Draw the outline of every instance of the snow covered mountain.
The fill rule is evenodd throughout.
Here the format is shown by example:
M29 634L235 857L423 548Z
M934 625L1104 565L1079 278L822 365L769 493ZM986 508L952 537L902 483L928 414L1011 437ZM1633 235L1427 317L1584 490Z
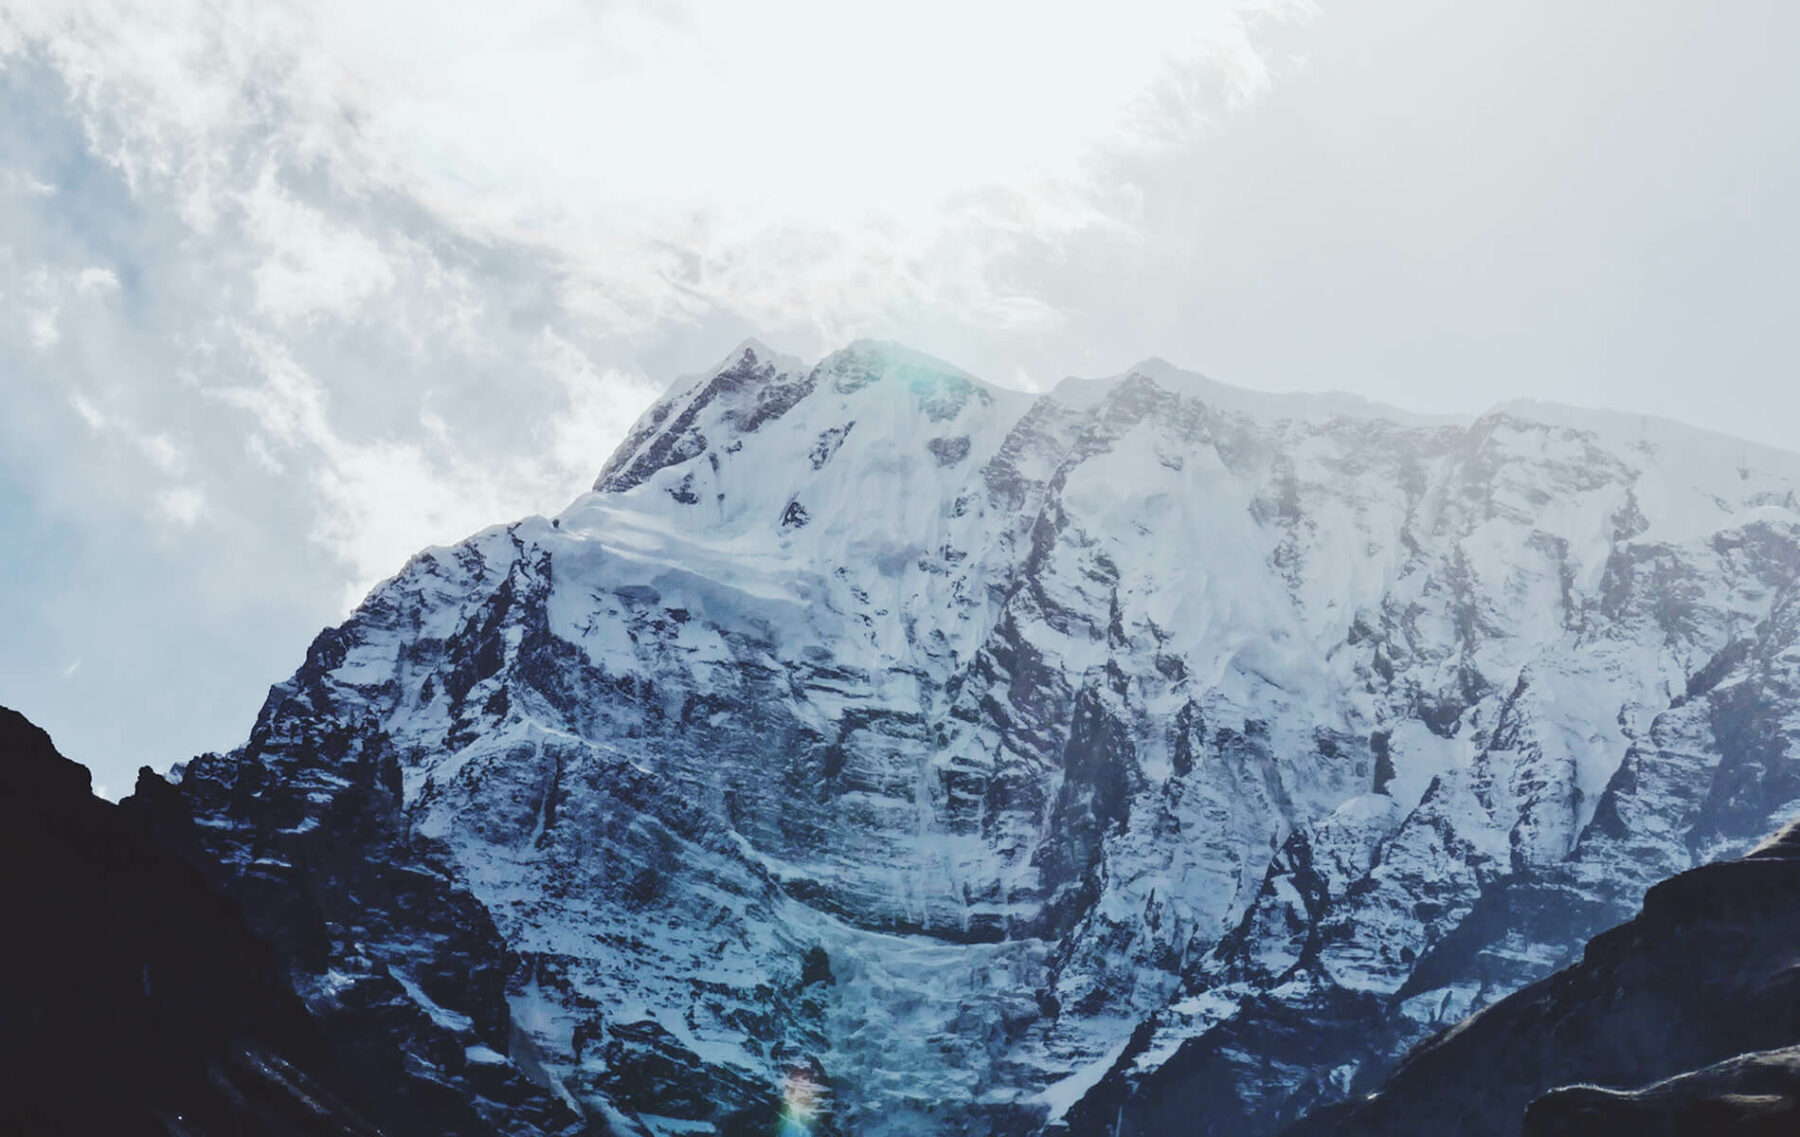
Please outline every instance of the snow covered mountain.
M775 1116L814 1133L935 1133L1268 1132L1310 1107L1372 1086L1412 1042L1552 970L1598 930L1627 918L1654 880L1751 844L1799 809L1800 457L1652 420L1521 403L1469 420L1420 418L1346 397L1256 395L1150 361L1115 379L1066 382L1041 397L997 388L904 348L862 342L810 366L749 343L651 408L586 493L556 518L530 518L415 557L274 688L245 748L189 763L177 788L254 919L292 954L302 992L338 1030L405 1053L408 1074L467 1102L469 1131L765 1132Z

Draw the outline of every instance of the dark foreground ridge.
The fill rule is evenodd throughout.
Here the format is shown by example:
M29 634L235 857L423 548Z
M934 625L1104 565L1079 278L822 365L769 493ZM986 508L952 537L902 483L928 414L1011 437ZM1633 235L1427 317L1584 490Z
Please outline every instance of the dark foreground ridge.
M1759 1137L1800 1132L1800 973L1793 945L1800 941L1800 826L1799 822L1742 859L1704 865L1652 887L1637 918L1591 940L1580 962L1502 1000L1413 1051L1376 1095L1317 1113L1288 1130L1289 1137L1543 1137L1627 1133L1640 1137Z
M58 754L47 734L13 711L0 707L0 893L6 900L0 923L0 1131L38 1135L181 1135L185 1137L380 1137L346 1102L356 1100L313 1019L291 991L276 957L248 928L235 904L208 885L197 870L155 838L134 812L92 796L88 770Z

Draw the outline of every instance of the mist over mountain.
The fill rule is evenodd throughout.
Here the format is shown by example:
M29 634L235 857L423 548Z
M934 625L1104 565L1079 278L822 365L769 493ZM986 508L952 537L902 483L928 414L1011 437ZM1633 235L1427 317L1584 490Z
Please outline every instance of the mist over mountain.
M243 748L200 757L140 792L141 808L192 817L199 847L334 1039L390 1062L396 1085L441 1105L441 1132L748 1133L1265 1133L1378 1086L1409 1047L1577 958L1589 937L1630 917L1656 880L1746 850L1800 809L1794 693L1800 684L1800 456L1639 417L1516 403L1470 419L1419 417L1345 396L1275 396L1234 389L1156 361L1035 396L1000 388L905 348L862 341L811 365L751 344L668 390L571 506L422 552L312 646L296 675L273 689Z

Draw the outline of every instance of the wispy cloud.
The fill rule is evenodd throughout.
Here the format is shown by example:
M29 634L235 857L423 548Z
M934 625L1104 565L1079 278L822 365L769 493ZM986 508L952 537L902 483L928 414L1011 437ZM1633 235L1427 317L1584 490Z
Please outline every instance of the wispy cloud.
M1078 231L1131 225L1129 197L1107 182L1107 158L1167 145L1268 86L1272 67L1257 29L1308 17L1299 0L1120 1L1099 21L1016 1L870 6L789 0L753 5L697 0L418 5L398 1L240 4L224 0L0 1L0 65L40 69L60 85L97 177L118 177L137 237L32 266L26 339L40 355L67 348L69 326L82 329L68 405L91 430L130 440L165 483L147 488L150 513L178 526L251 513L233 464L303 491L314 536L345 565L352 594L392 570L417 546L555 501L586 482L654 388L635 361L640 350L684 326L724 321L818 349L920 314L980 330L1052 327L1061 313L1003 268L1022 245L1050 246ZM6 172L20 206L56 215L89 186L29 165ZM95 319L159 341L157 360L103 358L92 344ZM542 417L496 434L478 385L495 386ZM199 455L183 441L204 421L244 441ZM237 432L207 418L223 407L243 416Z
M227 745L308 637L420 549L526 513L557 509L584 488L670 371L750 331L807 354L864 334L1035 335L1068 315L1017 263L1096 233L1131 234L1137 206L1115 163L1171 145L1267 86L1280 65L1266 31L1307 19L1302 0L1118 0L1101 19L1019 2L846 5L815 0L537 0L429 5L389 0L0 0L0 373L12 378L0 442L41 539L69 542L78 572L43 574L28 602L53 659L105 641L105 667L82 678L121 693L150 671L173 673L220 708L207 717L137 702L182 748Z
M950 300L977 322L1039 316L1028 299L992 276L989 259L1017 240L1049 240L1086 226L1117 223L1105 159L1174 142L1267 87L1274 67L1262 30L1309 17L1305 0L1120 0L1095 14L1011 0L849 6L824 0L634 0L598 5L567 0L435 6L428 13L401 1L240 4L209 0L34 3L8 11L13 49L41 51L81 100L89 133L135 187L163 177L180 183L182 215L203 231L235 211L262 256L254 272L258 307L278 320L348 313L394 282L394 248L297 198L292 176L327 177L353 196L395 190L464 231L534 244L559 261L571 304L611 332L630 332L720 307L757 322L865 323L909 288L921 304Z
M157 516L182 528L192 528L205 514L206 502L203 492L193 486L179 485L160 491L155 500L155 512Z

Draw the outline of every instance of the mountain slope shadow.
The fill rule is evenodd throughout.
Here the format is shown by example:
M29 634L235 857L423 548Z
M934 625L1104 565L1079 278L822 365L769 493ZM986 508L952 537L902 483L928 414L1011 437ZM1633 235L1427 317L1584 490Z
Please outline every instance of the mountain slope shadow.
M198 870L155 838L133 812L90 795L88 770L57 753L47 734L13 711L0 707L0 894L6 898L0 929L0 1130L37 1135L181 1135L185 1137L380 1137L380 1132L344 1103L356 1097L315 1022L291 990L272 951L252 935L235 904L208 885Z
M1794 945L1800 941L1800 822L1741 859L1713 863L1677 875L1650 889L1638 917L1591 940L1581 961L1488 1007L1413 1051L1380 1090L1358 1101L1320 1111L1287 1130L1288 1137L1424 1137L1564 1137L1571 1134L1630 1132L1647 1137L1743 1137L1800 1131L1800 977Z

